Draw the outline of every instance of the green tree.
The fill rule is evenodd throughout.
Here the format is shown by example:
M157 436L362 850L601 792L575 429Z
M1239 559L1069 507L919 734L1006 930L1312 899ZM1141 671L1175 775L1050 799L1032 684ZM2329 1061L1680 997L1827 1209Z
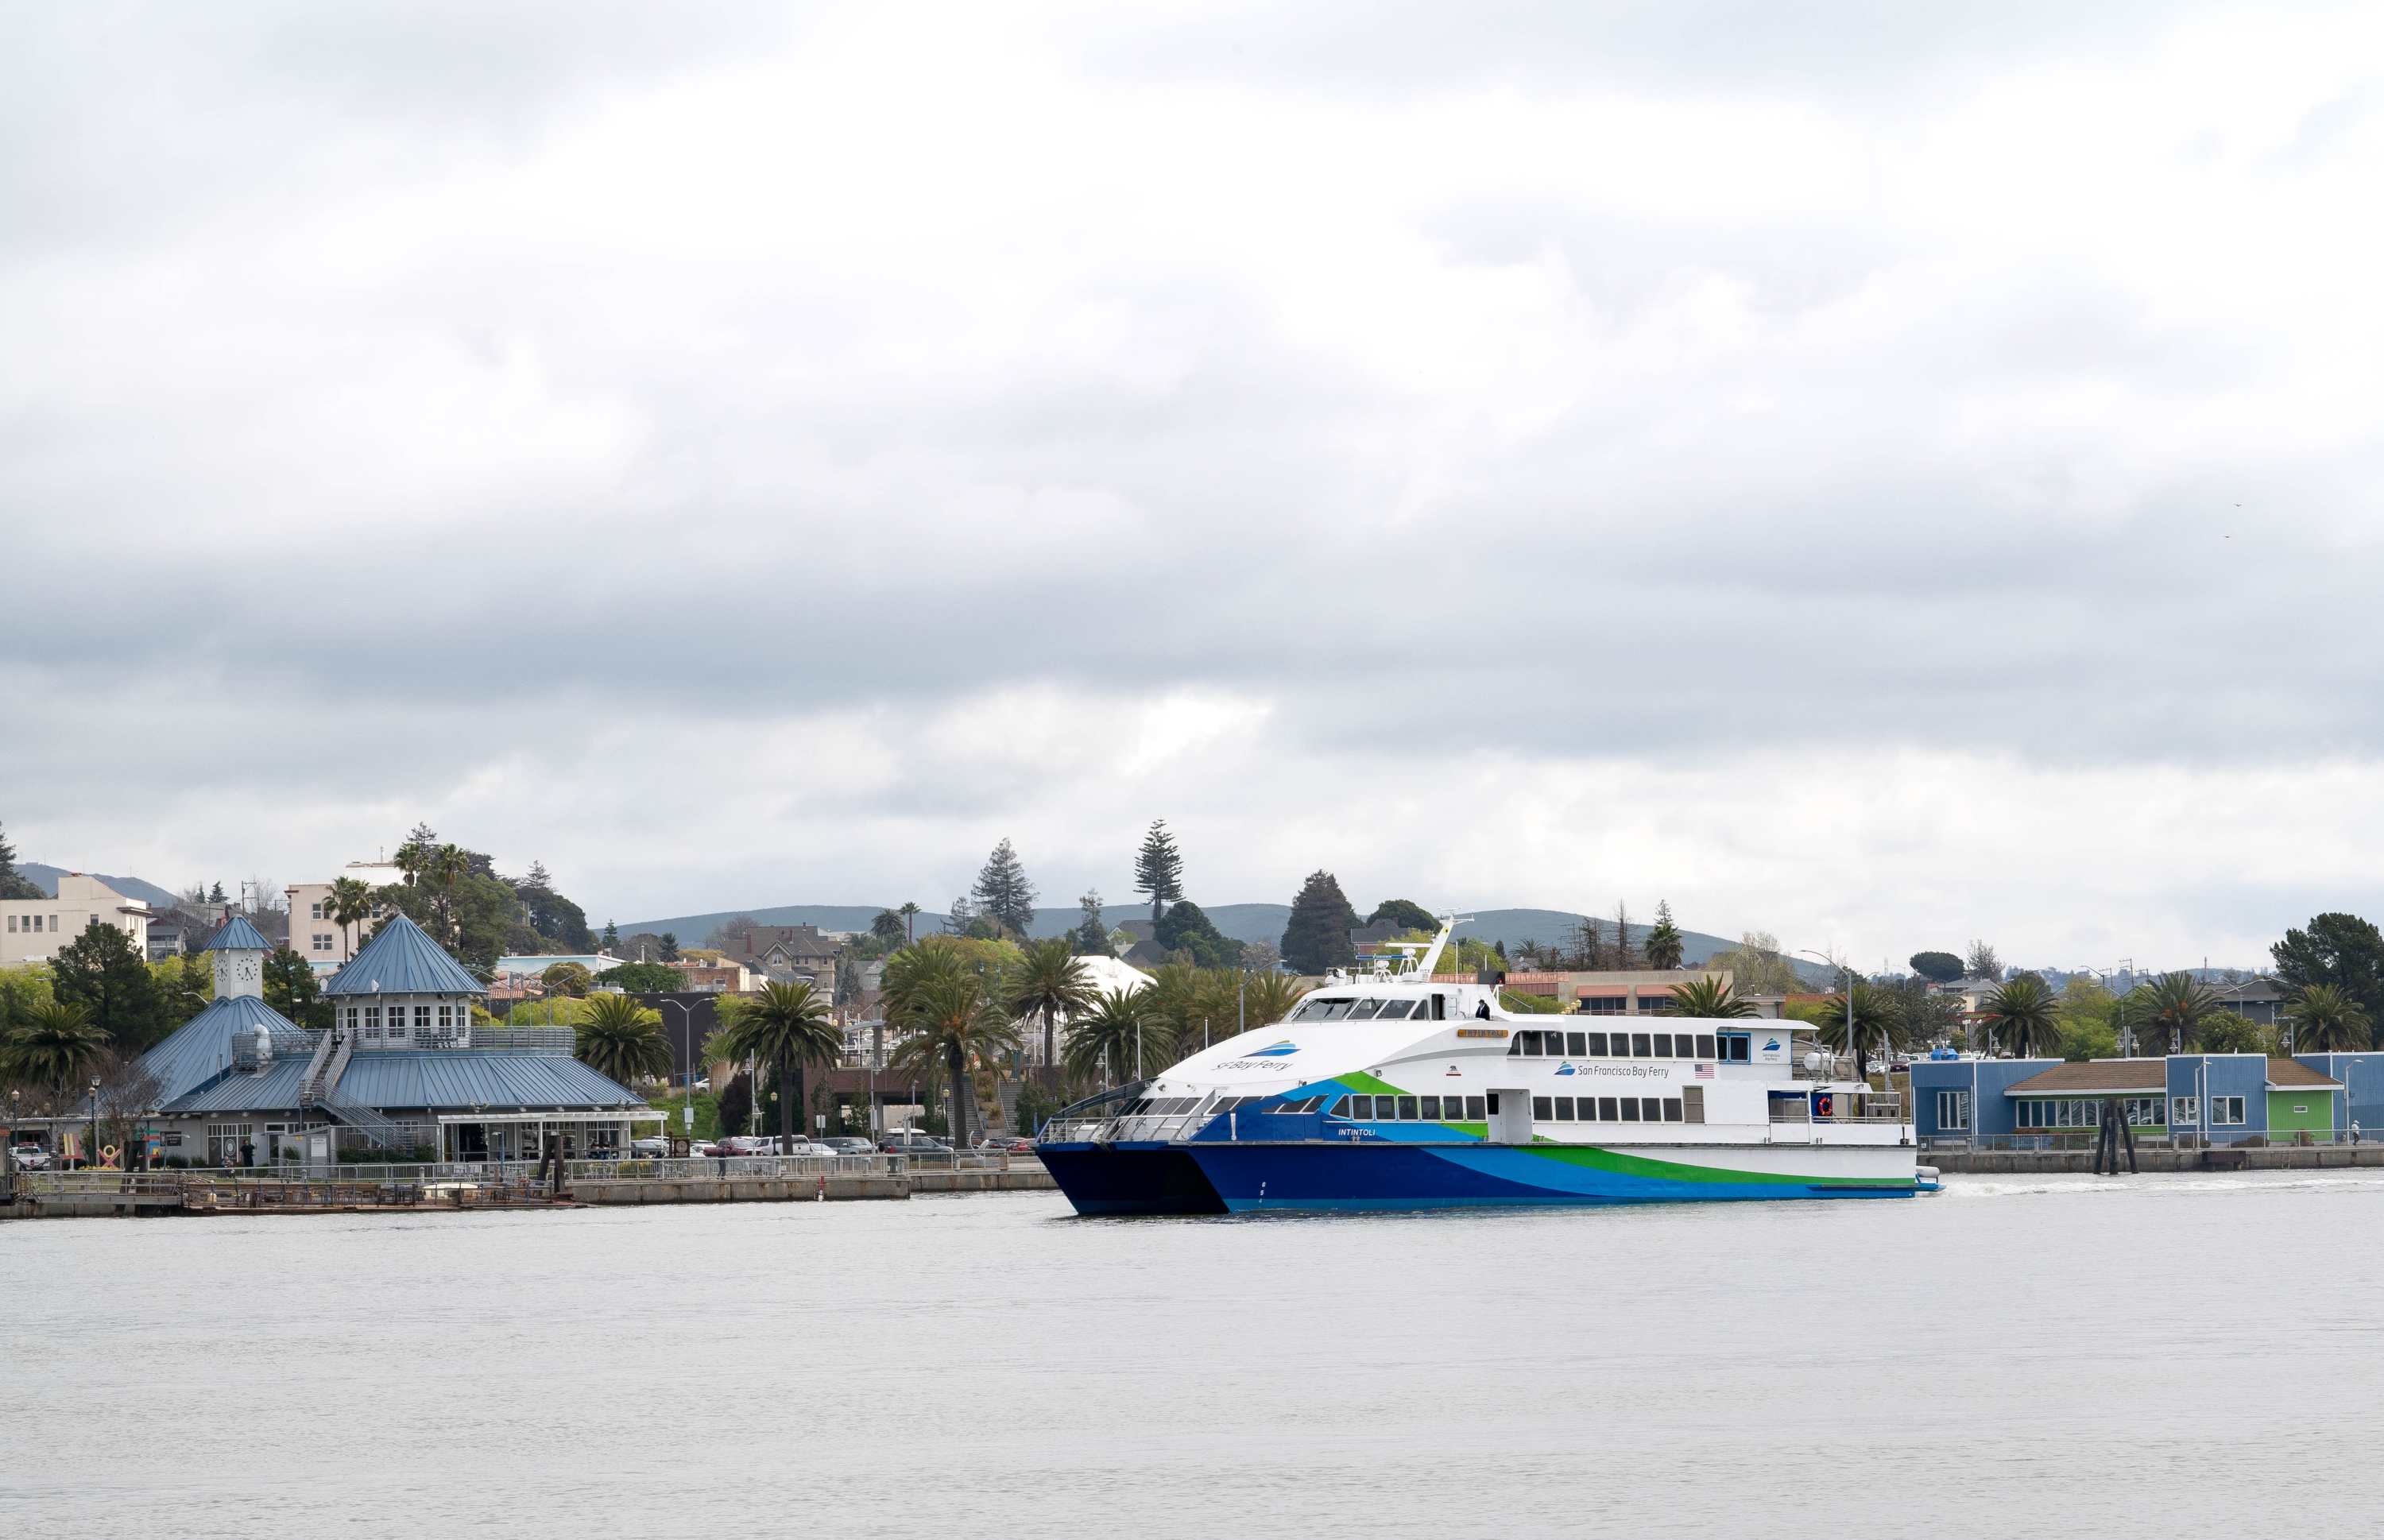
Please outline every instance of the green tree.
M1395 921L1402 931L1420 930L1428 935L1436 934L1439 928L1439 920L1421 906L1404 899L1394 899L1382 901L1364 923L1368 927L1385 920Z
M550 965L540 975L548 998L562 996L581 998L586 996L593 981L590 972L582 964L573 962L564 962Z
M1287 964L1302 975L1319 975L1332 967L1350 965L1356 959L1349 934L1355 924L1354 912L1334 875L1320 868L1308 877L1295 899L1280 950Z
M1730 984L1716 976L1701 976L1672 987L1672 1014L1700 1019L1743 1019L1755 1017L1757 1009L1753 1002L1735 994Z
M1113 955L1113 945L1103 919L1103 901L1097 888L1089 888L1080 899L1080 922L1072 933L1072 946L1078 955L1105 956Z
M601 938L601 947L603 951L609 953L619 945L619 935L615 922L608 918Z
M122 929L95 918L75 940L57 950L52 963L53 991L57 1000L81 1006L91 1023L103 1034L108 1045L128 1055L141 1052L164 1037L164 1025L158 988L147 963Z
M2117 1054L2117 997L2089 975L2074 975L2061 991L2057 1020L2062 1057L2074 1062L2114 1057Z
M1036 913L1034 906L1037 895L1010 840L1006 836L990 853L971 890L983 914L995 920L1023 939L1030 935Z
M607 985L635 993L684 991L688 987L687 975L682 970L664 964L630 962L610 969L593 978L593 984ZM574 962L551 965L547 971L582 966Z
M1203 967L1231 967L1239 963L1243 944L1220 933L1197 904L1186 899L1175 903L1155 927L1157 942L1171 953L1188 952L1194 963Z
M1872 1049L1882 1044L1892 1045L1903 1031L1903 1017L1892 990L1856 978L1824 1000L1825 1012L1812 1019L1818 1039L1833 1047L1846 1038L1849 1021L1848 996L1852 996L1852 1049L1857 1078L1867 1078L1869 1061Z
M1072 1075L1097 1080L1105 1088L1136 1075L1138 1057L1153 1057L1166 1062L1173 1031L1164 1021L1146 1024L1141 998L1147 991L1104 990L1083 1014L1072 1017L1064 1052L1066 1065Z
M1799 991L1803 983L1793 962L1782 953L1777 938L1769 933L1745 931L1736 946L1718 952L1704 964L1709 970L1732 972L1733 987L1745 994L1782 995Z
M2338 986L2321 983L2304 987L2293 999L2283 1014L2293 1029L2293 1048L2298 1052L2358 1052L2372 1047L2371 1020L2350 992Z
M1684 949L1684 937L1673 919L1668 901L1658 900L1656 921L1644 938L1644 954L1650 969L1675 970L1682 966Z
M2025 1058L2040 1055L2058 1048L2057 1000L2042 978L2032 974L2022 974L2000 987L1982 1001L1985 1025L2014 1056Z
M29 963L14 967L0 968L0 1036L31 1021L34 1008L51 1003L55 997L49 967L43 963Z
M39 900L50 896L39 885L21 876L16 869L17 851L6 837L5 829L0 829L0 900Z
M1969 977L1987 982L2001 982L2005 970L1993 947L1980 939L1973 939L1965 960L1965 971Z
M668 1074L673 1062L660 1014L624 994L603 994L590 1000L575 1024L574 1057L617 1083L627 1087L641 1077L660 1077Z
M664 932L659 938L661 943L660 959L664 963L677 962L682 954L674 932Z
M1911 955L1909 964L1914 972L1923 977L1938 983L1950 983L1963 978L1967 966L1962 957L1947 951L1925 950Z
M321 997L321 984L308 958L285 946L276 948L264 962L262 987L265 1003L292 1022L313 1031L332 1025L333 1007Z
M1280 1024L1285 1020L1305 992L1294 976L1272 970L1245 974L1240 980L1241 994L1239 1017L1246 1028L1254 1029Z
M1042 1015L1044 1035L1044 1062L1056 1067L1056 1015L1081 1012L1090 1006L1095 990L1088 972L1062 938L1028 945L1019 972L1010 979L1012 1010L1021 1016Z
M900 913L891 909L881 909L874 918L870 929L872 936L881 940L900 941L905 938L905 921Z
M2196 1050L2201 1022L2216 1009L2217 994L2198 982L2190 973L2179 971L2161 975L2152 983L2129 992L2127 1016L2141 1049L2149 1049L2153 1055Z
M2291 929L2270 950L2279 978L2296 993L2316 985L2329 985L2344 993L2372 1023L2384 1020L2384 935L2370 922L2347 913L2325 913L2312 918L2306 929Z
M915 918L923 911L915 901L906 901L895 911L903 917L905 944L915 940Z
M756 995L740 1002L731 1026L714 1040L720 1046L717 1056L733 1061L751 1056L759 1065L775 1065L779 1085L779 1135L789 1138L800 1131L797 1121L804 1102L804 1071L811 1062L833 1063L843 1051L843 1032L834 1025L830 1003L809 984L772 982L766 983Z
M354 952L354 927L369 917L373 907L372 887L357 877L340 876L331 883L325 908L327 916L339 925L348 938L350 953Z
M971 973L931 980L911 994L901 1021L907 1031L888 1062L893 1072L914 1075L924 1083L932 1083L939 1069L951 1091L952 1134L956 1146L968 1144L971 1103L980 1101L974 1070L997 1071L1001 1054L1020 1049L1019 1035L1004 1001L987 991L985 980Z
M1151 902L1154 927L1161 917L1165 905L1182 898L1183 861L1163 819L1154 820L1135 859L1135 891L1146 895Z
M81 1080L85 1070L108 1049L107 1033L80 1001L54 1000L33 1005L24 1024L11 1029L0 1046L0 1066L10 1079L63 1092Z
M2209 1053L2248 1053L2273 1054L2277 1045L2275 1038L2268 1029L2232 1012L2215 1010L2200 1019L2196 1028L2197 1045L2200 1051Z

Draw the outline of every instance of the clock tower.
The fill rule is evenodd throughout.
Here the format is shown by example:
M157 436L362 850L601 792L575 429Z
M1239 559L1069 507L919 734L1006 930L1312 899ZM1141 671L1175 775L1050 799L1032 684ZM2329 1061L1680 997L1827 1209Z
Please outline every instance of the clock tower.
M211 951L216 990L218 999L262 998L262 966L272 946L243 916L233 915L206 944L205 950Z

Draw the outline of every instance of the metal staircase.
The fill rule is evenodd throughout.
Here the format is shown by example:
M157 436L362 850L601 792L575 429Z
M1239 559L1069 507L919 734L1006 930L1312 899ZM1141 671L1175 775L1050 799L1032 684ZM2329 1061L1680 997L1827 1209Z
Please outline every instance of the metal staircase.
M353 1053L353 1036L335 1030L325 1034L310 1062L299 1093L302 1111L324 1110L364 1135L385 1150L395 1149L404 1136L398 1125L373 1109L341 1093L337 1087Z

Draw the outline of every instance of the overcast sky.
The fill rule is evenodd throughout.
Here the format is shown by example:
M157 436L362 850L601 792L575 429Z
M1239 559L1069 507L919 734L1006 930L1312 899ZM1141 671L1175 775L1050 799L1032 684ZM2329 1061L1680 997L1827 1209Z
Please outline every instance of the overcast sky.
M1984 937L2030 964L2245 962L2317 910L2384 910L2384 699L2378 692L2384 16L2375 6L1655 5L497 6L453 5L47 6L0 13L0 556L7 603L3 824L26 858L155 880L321 879L424 821L515 870L539 857L597 921L798 901L947 903L1006 835L1051 904L1129 891L1128 855L1152 816L1179 831L1196 900L1286 901L1310 868L1333 868L1359 904L1673 908L1686 925L1885 959Z

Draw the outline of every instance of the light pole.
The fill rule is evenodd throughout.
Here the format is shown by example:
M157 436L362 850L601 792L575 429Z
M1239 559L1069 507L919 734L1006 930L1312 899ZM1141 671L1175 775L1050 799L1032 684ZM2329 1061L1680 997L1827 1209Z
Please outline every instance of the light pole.
M1861 1068L1856 1040L1855 1004L1853 992L1854 975L1851 967L1831 957L1808 949L1800 949L1800 954L1813 956L1839 971L1846 1003L1846 1029L1848 1058L1855 1062L1858 1075Z
M94 1166L99 1150L98 1112L98 1100L101 1080L95 1074L91 1079L92 1120L92 1141L86 1159L86 1165Z

